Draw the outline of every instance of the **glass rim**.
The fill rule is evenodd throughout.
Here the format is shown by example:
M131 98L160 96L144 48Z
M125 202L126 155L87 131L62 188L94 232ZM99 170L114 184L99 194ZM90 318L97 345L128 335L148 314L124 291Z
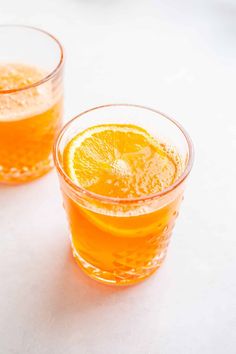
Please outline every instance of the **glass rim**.
M3 94L7 94L14 93L26 90L31 88L36 87L46 82L55 76L61 68L64 62L64 52L63 47L59 40L53 35L45 30L32 26L27 25L15 24L1 24L0 26L0 30L3 28L18 28L31 30L39 32L49 37L58 45L60 53L60 57L59 61L54 69L50 71L51 72L41 79L31 84L23 86L24 87L14 89L0 90L0 95Z
M90 198L95 199L101 202L116 204L130 204L154 200L159 198L169 193L174 190L186 179L190 172L192 168L194 157L194 150L192 141L189 135L185 129L175 120L171 118L165 114L155 109L145 106L136 104L118 103L113 104L107 104L94 107L79 114L66 123L59 133L54 143L53 152L53 156L55 165L57 170L67 183L77 192ZM188 147L188 161L186 166L183 172L177 180L170 186L157 193L150 194L139 197L133 198L124 198L104 196L90 191L85 188L81 187L73 182L65 172L63 167L59 159L59 147L61 140L68 129L76 120L90 112L104 108L108 108L111 107L124 107L139 108L150 111L161 116L166 119L177 127L182 133L186 140Z

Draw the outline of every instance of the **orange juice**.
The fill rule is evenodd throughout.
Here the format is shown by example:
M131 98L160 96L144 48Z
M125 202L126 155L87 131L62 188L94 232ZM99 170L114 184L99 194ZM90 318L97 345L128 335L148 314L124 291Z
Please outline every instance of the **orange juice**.
M178 213L180 203L182 199L182 194L168 205L157 211L144 214L142 210L123 214L117 212L104 214L99 211L85 209L65 194L64 197L64 204L67 212L71 230L71 238L74 257L87 273L93 278L108 283L122 285L135 283L138 281L147 277L159 267L164 259L172 230Z
M45 77L46 73L42 70L36 67L22 64L9 64L0 64L0 182L9 183L14 183L25 182L33 179L47 172L52 166L51 152L54 139L61 125L62 115L62 95L59 89L56 93L55 85L52 81L42 82L39 86L37 83Z
M59 157L62 168L66 175L67 182L63 179L61 183L64 199L64 204L70 225L73 253L78 263L89 276L105 283L121 285L131 284L140 281L154 272L161 264L165 256L170 237L179 208L183 192L182 188L172 191L167 195L159 196L157 202L153 196L157 196L169 188L176 182L183 172L185 165L177 151L172 147L154 138L144 129L134 125L126 124L105 124L88 128L68 139Z

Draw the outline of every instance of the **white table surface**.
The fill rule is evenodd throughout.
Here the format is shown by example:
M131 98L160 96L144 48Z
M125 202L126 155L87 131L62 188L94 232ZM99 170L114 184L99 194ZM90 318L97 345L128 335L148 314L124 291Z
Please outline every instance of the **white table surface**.
M66 120L87 108L109 102L128 102L148 105L159 109L176 118L187 128L195 143L196 159L182 208L165 263L158 273L140 285L123 289L116 289L97 284L84 276L72 259L67 234L67 227L55 171L33 183L16 187L0 187L0 354L209 354L236 354L236 256L235 206L236 190L236 119L235 98L236 76L236 1L190 0L41 0L0 0L0 22L32 24L47 29L59 37L64 44L67 58L66 81Z

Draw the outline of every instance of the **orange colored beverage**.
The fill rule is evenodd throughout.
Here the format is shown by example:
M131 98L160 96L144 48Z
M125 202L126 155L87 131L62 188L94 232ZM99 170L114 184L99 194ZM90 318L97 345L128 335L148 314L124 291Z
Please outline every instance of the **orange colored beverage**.
M170 237L183 195L183 183L179 183L181 177L186 169L187 162L177 148L152 135L142 127L132 124L114 123L91 125L85 129L85 120L80 121L79 116L65 127L58 140L55 150L56 155L55 160L59 173L65 208L70 226L71 240L74 257L85 272L91 277L99 281L110 284L125 285L136 283L152 274L161 264L165 257Z
M118 284L122 285L135 283L138 281L147 277L159 267L164 259L172 230L178 213L180 203L182 199L182 195L177 196L176 199L166 206L158 210L144 214L140 211L121 214L117 213L103 214L97 210L89 210L84 208L65 194L64 197L64 205L67 212L71 230L71 239L74 256L78 262L89 276L96 279L104 282Z
M34 179L47 172L52 166L52 161L51 154L54 139L61 125L62 115L62 96L61 92L56 95L51 81L44 83L39 86L33 86L24 90L25 86L33 85L41 80L45 77L45 72L36 67L20 64L6 64L0 66L0 182L11 183L25 182Z

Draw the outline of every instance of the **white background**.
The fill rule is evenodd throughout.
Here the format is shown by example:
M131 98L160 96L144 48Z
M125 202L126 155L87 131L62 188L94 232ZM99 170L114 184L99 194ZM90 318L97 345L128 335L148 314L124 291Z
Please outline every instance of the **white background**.
M186 195L165 263L158 273L140 285L123 289L116 289L97 284L84 276L74 262L70 253L66 222L55 171L35 182L17 187L0 187L0 354L7 354L212 354L234 354L236 350L236 283L235 279L236 263L236 207L236 116L235 99L236 77L236 1L187 0L0 0L0 22L29 24L48 29L63 42L66 52L66 120L85 109L108 102L127 102L148 105L163 111L179 120L189 132L195 144L196 158Z

